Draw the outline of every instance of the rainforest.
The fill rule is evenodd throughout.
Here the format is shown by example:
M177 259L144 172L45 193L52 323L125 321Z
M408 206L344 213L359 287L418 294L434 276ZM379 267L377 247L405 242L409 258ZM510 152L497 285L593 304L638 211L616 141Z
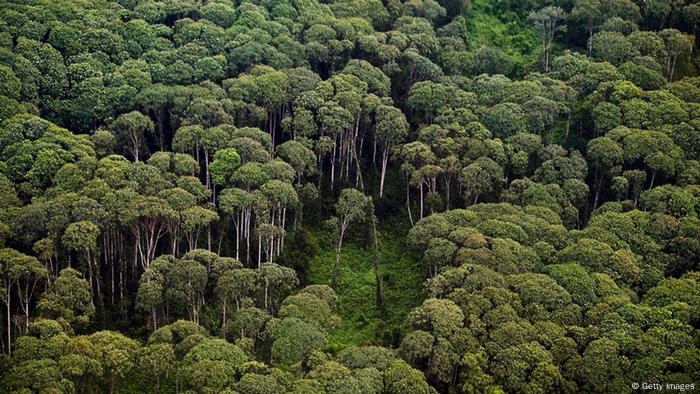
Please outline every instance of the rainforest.
M700 56L700 1L691 0L0 0L0 392L15 394L169 393L196 394L513 394L671 392L700 390Z

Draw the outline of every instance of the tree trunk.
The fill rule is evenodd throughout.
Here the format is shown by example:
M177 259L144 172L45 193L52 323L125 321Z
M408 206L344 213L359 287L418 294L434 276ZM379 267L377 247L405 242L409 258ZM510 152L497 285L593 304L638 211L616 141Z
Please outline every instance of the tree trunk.
M593 209L594 211L597 207L599 199L600 192L602 187L602 179L603 177L601 173L600 175L599 173L596 187L596 191L594 201Z
M342 247L342 243L344 235L346 224L342 222L341 226L335 252L335 263L333 275L332 280L332 287L337 290L337 279L339 275L340 269L339 265L340 261L340 252Z
M6 297L5 304L6 302L6 327L7 331L6 335L7 339L7 347L8 355L10 356L12 355L11 344L12 346L11 337L11 295L10 293L11 285L8 283L6 283L7 288L5 297Z
M267 278L265 280L265 286L264 303L265 309L268 310L268 302L269 286L269 282Z
M377 219L375 215L373 215L372 220L373 242L373 262L375 274L376 288L375 300L377 308L381 308L383 305L383 292L382 279L381 274L379 268L379 250L378 246L377 223Z
M675 53L672 58L671 70L670 73L669 82L672 82L673 80L675 69L675 67L677 59L677 55Z
M227 319L227 310L226 299L224 296L224 298L222 301L222 330L223 332L223 328L226 323Z
M408 213L410 224L411 222L411 227L414 227L414 222L412 216L410 205L410 185L408 177L407 176L406 191L406 205Z
M386 171L388 158L388 147L384 150L382 158L382 164L380 180L380 190L379 197L381 198L383 195L383 191Z
M156 309L157 308L153 307L151 309L153 324L154 331L157 330L158 326L157 325L157 316Z
M424 207L423 188L423 184L421 181L420 188L420 219L424 218L423 217L424 211Z
M211 188L210 177L209 170L208 172L209 160L209 155L208 151L205 150L204 154L205 166L205 180L206 186L209 190Z
M333 146L333 150L331 160L331 185L331 189L332 191L334 187L335 177L335 167L337 144L337 137L334 137Z
M446 200L446 210L450 210L451 206L450 198L451 180L451 176L450 174L450 178L446 178L445 181L446 197L445 202Z

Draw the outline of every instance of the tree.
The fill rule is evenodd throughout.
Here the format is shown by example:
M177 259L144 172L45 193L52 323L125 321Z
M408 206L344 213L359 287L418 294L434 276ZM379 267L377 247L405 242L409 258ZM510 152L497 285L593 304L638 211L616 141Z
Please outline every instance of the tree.
M234 188L228 188L221 191L219 199L219 206L223 213L230 215L235 227L236 238L235 243L236 248L235 257L239 258L242 246L241 239L246 243L246 263L250 258L250 234L252 210L255 199L253 195L245 190ZM265 175L258 166L249 165L245 164L234 175L239 181L248 182L247 187L250 189L253 184L262 183L266 179ZM251 170L248 174L244 174L243 168L247 168Z
M242 369L243 365L248 359L244 352L238 347L223 340L218 338L205 338L198 344L190 349L183 359L186 365L185 372L188 379L188 385L200 391L204 391L219 392L233 381L234 375Z
M196 261L183 258L175 261L172 266L171 270L167 273L167 283L166 294L170 305L177 310L182 311L186 311L188 319L199 325L200 314L201 308L204 302L204 293L207 283L207 268Z
M293 289L298 283L296 273L293 269L281 266L274 263L268 262L259 267L258 279L264 292L263 302L265 308L269 311L274 311L280 299Z
M233 269L227 270L220 275L217 281L215 292L220 300L222 308L222 327L226 325L228 316L228 305L235 302L236 310L240 310L243 298L252 296L257 286L257 271L250 269L243 268L239 269Z
M603 11L603 7L600 0L577 0L575 3L570 15L572 19L584 22L588 32L588 55L591 56L592 50L592 38L594 29L603 21L604 16Z
M689 54L691 49L691 44L685 35L684 35L679 31L675 29L666 29L658 33L664 41L666 47L667 57L666 71L670 81L673 81L677 62L679 57Z
M10 248L0 249L0 273L2 276L2 298L6 308L6 327L7 349L9 355L12 355L11 304L13 293L13 287L16 287L16 295L19 299L25 316L24 320L25 330L29 327L29 323L30 303L36 286L41 279L45 279L48 275L46 268L42 266L36 258L29 256Z
M323 349L327 343L327 336L323 329L312 322L306 322L300 319L293 317L281 319L274 319L269 322L266 327L266 335L272 340L271 353L271 362L274 364L285 364L289 365L300 361L306 356L310 354L314 351Z
M674 158L670 156L658 151L646 156L644 160L645 164L650 168L652 176L650 181L649 190L653 187L656 174L660 172L667 176L673 175L675 171L676 164Z
M237 309L233 319L228 320L227 324L222 327L224 337L230 340L240 339L242 341L247 338L252 340L255 343L262 335L266 325L272 317L267 311L253 307Z
M529 130L537 134L542 135L545 139L549 140L549 132L557 119L561 109L559 104L553 100L546 98L537 96L527 101L523 105L523 111L530 127Z
M379 197L382 198L383 194L385 177L389 155L392 148L403 142L407 135L408 129L408 123L402 112L398 108L387 106L381 106L376 109L375 144L378 144L382 150L382 160L380 180Z
M594 161L593 166L596 170L595 183L595 195L593 208L597 208L599 197L601 192L606 171L610 171L614 166L621 163L623 152L621 147L614 141L607 137L599 137L589 141L587 149L588 158Z
M398 360L391 363L389 367L383 372L385 390L389 394L396 394L408 392L419 394L430 394L438 392L435 389L429 386L424 377L419 371L412 368L402 360Z
M276 149L276 154L291 166L295 170L297 181L297 185L301 185L302 179L304 175L310 175L314 173L316 169L316 157L312 150L308 148L301 143L295 140L291 140L278 145Z
M281 385L273 375L264 375L248 373L241 377L240 381L237 383L236 387L239 392L243 394L260 394L275 393L284 391L284 386Z
M422 81L411 85L409 92L407 103L412 112L423 115L422 119L426 121L426 123L430 123L440 109L447 105L449 101L449 89L447 85L433 82L434 81Z
M487 368L487 355L482 351L471 353L465 354L461 362L463 369L460 375L464 383L461 389L465 392L485 392L494 391L498 389L492 376L483 371Z
M474 56L473 65L474 74L478 75L483 74L496 75L500 74L505 75L509 75L514 67L514 63L511 57L502 50L500 48L487 46L483 46L478 50Z
M683 7L683 12L684 18L689 25L692 26L692 32L695 39L691 49L698 47L698 43L700 39L697 34L700 27L700 5L696 4L689 4Z
M505 102L493 106L489 108L484 115L483 120L484 125L497 137L506 138L526 130L526 121L525 114L521 105L509 102Z
M510 347L498 354L494 363L494 373L496 376L496 382L501 384L505 388L509 390L539 390L543 391L557 390L557 385L562 379L561 374L556 366L552 364L551 356L546 349L536 342L530 342Z
M618 32L613 32L605 31L597 33L591 37L591 41L590 46L592 51L592 55L596 60L609 62L614 65L619 65L639 55L638 51L626 36Z
M174 350L172 345L168 343L161 343L157 344L149 344L140 348L137 357L137 364L138 368L147 373L153 380L151 383L155 389L156 393L160 392L162 382L175 368L176 358Z
M61 379L61 373L58 363L51 359L40 359L38 360L31 360L20 363L9 371L4 379L4 385L8 390L19 389L23 389L31 391L38 391L45 390L50 391L55 390L59 391L70 390L69 383Z
M622 389L624 386L623 373L623 369L628 362L624 357L619 355L619 345L606 337L593 341L589 344L583 354L580 373L585 388L595 391L605 391Z
M212 210L198 206L192 206L181 212L182 228L186 235L189 251L195 250L197 246L199 235L203 228L219 220L218 214ZM208 249L211 249L211 243L208 244Z
M338 354L338 360L347 367L353 369L374 367L381 371L385 370L398 357L390 349L377 346L362 346L360 347L353 347L345 349Z
M93 293L89 282L82 278L82 274L71 268L65 268L60 272L58 277L41 296L38 303L38 310L40 314L45 317L54 319L61 318L71 325L83 326L88 324L94 314L95 310L93 302Z
M419 141L414 141L401 146L396 155L403 161L401 168L406 178L406 205L410 220L413 225L413 220L410 207L410 189L411 181L414 177L414 173L420 168L433 163L436 161L436 157L428 145ZM422 220L423 214L423 182L419 182L420 192L420 217Z
M622 123L622 113L620 109L617 105L606 101L599 104L593 109L592 114L596 129L597 135L604 134Z
M21 82L17 77L13 71L9 68L3 65L4 66L0 66L0 84L2 85L2 89L0 91L0 95L10 98L16 99L20 98L20 94Z
M463 187L463 192L467 203L476 204L481 195L490 191L497 190L505 181L502 168L497 163L490 159L485 157L481 157L474 162L463 168L459 176L459 180Z
M158 242L169 230L169 225L173 221L177 220L178 216L165 200L155 197L145 197L137 196L130 202L129 209L127 212L132 232L136 239L136 253L134 257L134 266L137 258L140 263L142 268L147 269L156 254Z
M119 383L121 379L125 378L130 371L136 364L136 357L139 347L137 342L119 333L110 331L99 331L90 335L89 340L94 344L97 354L97 358L103 366L103 373L102 380L104 383L106 392L112 393Z
M152 327L154 331L158 329L158 317L166 305L166 301L167 277L172 267L174 256L158 256L141 276L137 295L136 299L137 307L150 313L150 317L152 321Z
M566 31L566 26L558 24L566 17L566 13L561 8L554 6L548 6L536 12L532 11L528 16L528 21L532 23L540 35L542 41L543 51L542 62L544 71L549 73L549 56L551 45L557 33Z
M140 159L146 135L146 133L151 133L154 128L153 122L147 117L137 111L133 111L128 113L120 115L110 126L116 137L132 156L137 163Z
M295 317L305 321L318 323L323 329L328 330L334 329L337 322L337 317L332 314L332 310L330 305L322 299L311 293L307 292L301 292L298 294L289 296L283 302L279 314L280 318Z
M88 278L93 289L94 287L99 295L100 291L99 266L97 252L97 241L100 234L100 228L94 223L90 221L80 221L70 224L66 229L62 239L62 243L67 249L81 252L83 255L84 262L88 269Z
M343 239L348 228L353 223L366 220L365 214L367 205L372 204L371 197L368 197L356 189L344 189L341 193L339 198L335 206L337 216L335 220L336 229L335 262L332 281L332 287L336 289L338 276L340 272L340 255Z
M233 174L236 169L240 165L241 161L240 157L234 148L230 148L217 150L213 157L213 160L209 166L209 170L214 184L223 186L231 184Z

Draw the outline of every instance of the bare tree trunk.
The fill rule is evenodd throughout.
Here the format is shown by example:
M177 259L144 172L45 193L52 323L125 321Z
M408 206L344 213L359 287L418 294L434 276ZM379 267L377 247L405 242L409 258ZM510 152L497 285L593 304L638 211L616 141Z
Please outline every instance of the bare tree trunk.
M264 303L265 309L268 310L268 302L269 286L269 282L267 278L265 278L265 286Z
M152 307L152 316L154 331L158 329L157 321L157 317L156 308L154 307Z
M424 218L423 217L424 211L424 207L423 188L423 184L421 181L420 188L420 219Z
M346 226L346 223L341 223L341 228L340 230L335 252L336 256L334 270L332 280L332 287L337 290L337 279L339 275L340 271L339 262L340 264L340 253L342 246L343 239Z
M375 274L376 287L376 291L375 298L376 306L380 308L383 306L383 287L381 274L379 268L379 250L378 246L377 223L377 219L375 215L372 215L371 221L372 219L373 243L373 262Z
M226 297L224 297L222 301L222 329L223 331L223 326L226 324L227 320L227 312Z
M7 347L8 355L12 356L12 351L11 347L12 343L11 336L11 293L10 295L11 284L6 283L6 292L5 297L6 297L5 301L6 305L6 325L7 333L6 331L7 343Z
M410 204L410 184L408 179L407 178L406 189L406 205L410 222L412 227L414 227L414 222L412 216Z
M210 251L211 251L211 226L210 222L207 226L207 250Z
M331 189L332 191L334 187L335 177L335 167L337 144L337 137L334 137L334 142L332 155L331 160Z
M675 69L676 64L677 60L677 55L673 55L673 58L670 73L669 81L672 82L673 80Z
M208 170L209 162L209 155L208 151L204 150L205 170L205 179L206 187L210 189L211 187L210 174Z
M376 162L376 158L377 146L376 134L374 139L373 137L373 147L372 160L373 166Z
M379 195L380 199L383 195L383 191L385 178L386 169L388 160L388 148L385 148L382 158L382 164L380 180L380 191Z
M599 173L596 187L596 191L594 201L593 209L594 211L597 207L599 199L599 197L602 185L602 179L603 177L601 173L600 175Z

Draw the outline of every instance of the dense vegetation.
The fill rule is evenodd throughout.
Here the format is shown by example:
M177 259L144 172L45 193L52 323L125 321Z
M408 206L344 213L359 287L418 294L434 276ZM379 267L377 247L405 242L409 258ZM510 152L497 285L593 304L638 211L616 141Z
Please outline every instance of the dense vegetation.
M700 217L700 81L696 51L700 26L700 3L686 0L21 0L0 2L0 296L2 306L0 393L176 392L261 394L274 393L631 393L634 382L700 383Z

